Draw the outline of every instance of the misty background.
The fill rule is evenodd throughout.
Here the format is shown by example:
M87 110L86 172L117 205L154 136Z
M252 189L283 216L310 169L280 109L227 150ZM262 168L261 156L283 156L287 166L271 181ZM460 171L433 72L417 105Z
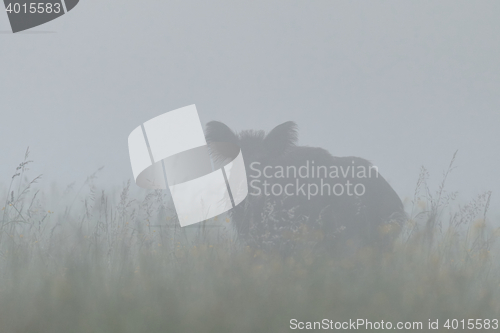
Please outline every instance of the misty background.
M299 144L323 147L335 156L358 156L371 160L402 198L412 197L421 165L429 169L431 189L436 189L454 153L458 149L456 168L450 176L446 189L460 192L459 202L466 201L486 190L493 190L491 212L500 217L499 136L500 112L500 1L432 1L257 1L245 2L223 1L154 1L82 0L75 9L58 19L22 33L11 34L7 14L0 12L0 184L8 185L17 165L22 161L27 147L31 149L31 177L43 173L42 187L56 182L62 188L75 181L80 182L104 164L98 182L104 186L119 185L133 177L128 154L127 139L131 131L142 123L162 113L195 103L203 124L218 119L235 130L252 129L270 130L282 122L293 120L299 125Z

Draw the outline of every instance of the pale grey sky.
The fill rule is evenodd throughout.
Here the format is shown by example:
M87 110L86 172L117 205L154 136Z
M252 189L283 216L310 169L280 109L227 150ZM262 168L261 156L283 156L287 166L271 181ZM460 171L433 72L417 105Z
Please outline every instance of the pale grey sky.
M421 164L429 168L434 186L458 148L457 166L450 178L449 189L460 191L465 199L486 190L494 190L492 206L500 208L500 180L498 176L500 136L500 1L269 1L180 1L82 0L75 9L58 19L28 31L53 33L7 34L10 29L6 13L0 13L0 171L0 182L7 183L29 145L35 162L32 174L43 173L47 182L55 180L62 185L83 180L97 168L105 164L100 180L113 186L132 177L127 145L127 136L139 124L167 111L196 103L202 122L219 119L235 129L268 129L291 119L300 126L300 144L324 147L337 156L355 155L366 158L376 164L402 198L412 195Z

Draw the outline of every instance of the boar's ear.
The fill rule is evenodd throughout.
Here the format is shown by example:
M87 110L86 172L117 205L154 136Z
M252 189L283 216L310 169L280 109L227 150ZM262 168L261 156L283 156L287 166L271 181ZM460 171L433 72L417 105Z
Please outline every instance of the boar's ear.
M221 122L216 121L212 121L206 124L206 135L205 133L206 140L210 149L210 152L216 164L224 163L235 158L239 152L238 141L238 137L228 126Z
M224 142L237 143L238 139L236 135L228 126L221 122L217 121L211 121L206 124L206 139L208 143L213 142Z
M296 143L298 138L298 134L297 125L293 121L289 121L277 126L272 130L268 133L264 139L263 146L265 150L265 156L270 157L276 157L284 153L289 149L293 147Z

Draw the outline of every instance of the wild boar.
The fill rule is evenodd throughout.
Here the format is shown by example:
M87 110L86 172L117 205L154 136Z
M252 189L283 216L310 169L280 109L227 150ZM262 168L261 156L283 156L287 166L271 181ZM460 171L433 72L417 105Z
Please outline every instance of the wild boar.
M406 215L401 199L385 179L378 173L378 169L367 160L357 157L334 157L325 149L297 145L298 135L297 125L290 121L277 126L267 134L263 131L246 130L236 133L223 123L212 120L206 126L206 136L214 161L220 164L234 157L235 151L221 148L217 143L226 143L235 144L241 148L247 174L249 193L246 199L233 210L232 219L239 237L249 245L264 248L277 248L290 252L300 239L324 246L356 249L367 246L387 249L391 247L392 241L399 232Z

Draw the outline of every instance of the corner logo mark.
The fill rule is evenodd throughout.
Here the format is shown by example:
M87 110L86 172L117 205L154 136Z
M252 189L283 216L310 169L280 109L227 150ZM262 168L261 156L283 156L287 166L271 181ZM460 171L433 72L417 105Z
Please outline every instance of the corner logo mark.
M138 186L149 189L166 189L168 184L181 227L194 224L224 213L242 202L248 194L248 187L244 161L239 147L230 143L218 143L234 152L230 161L213 171L209 150L195 105L190 105L158 116L146 122L132 131L128 138L129 151L134 179Z
M30 1L22 0L4 0L5 6L13 33L19 32L25 30L44 24L61 16L73 9L78 4L79 0L58 0L46 1L34 0Z

